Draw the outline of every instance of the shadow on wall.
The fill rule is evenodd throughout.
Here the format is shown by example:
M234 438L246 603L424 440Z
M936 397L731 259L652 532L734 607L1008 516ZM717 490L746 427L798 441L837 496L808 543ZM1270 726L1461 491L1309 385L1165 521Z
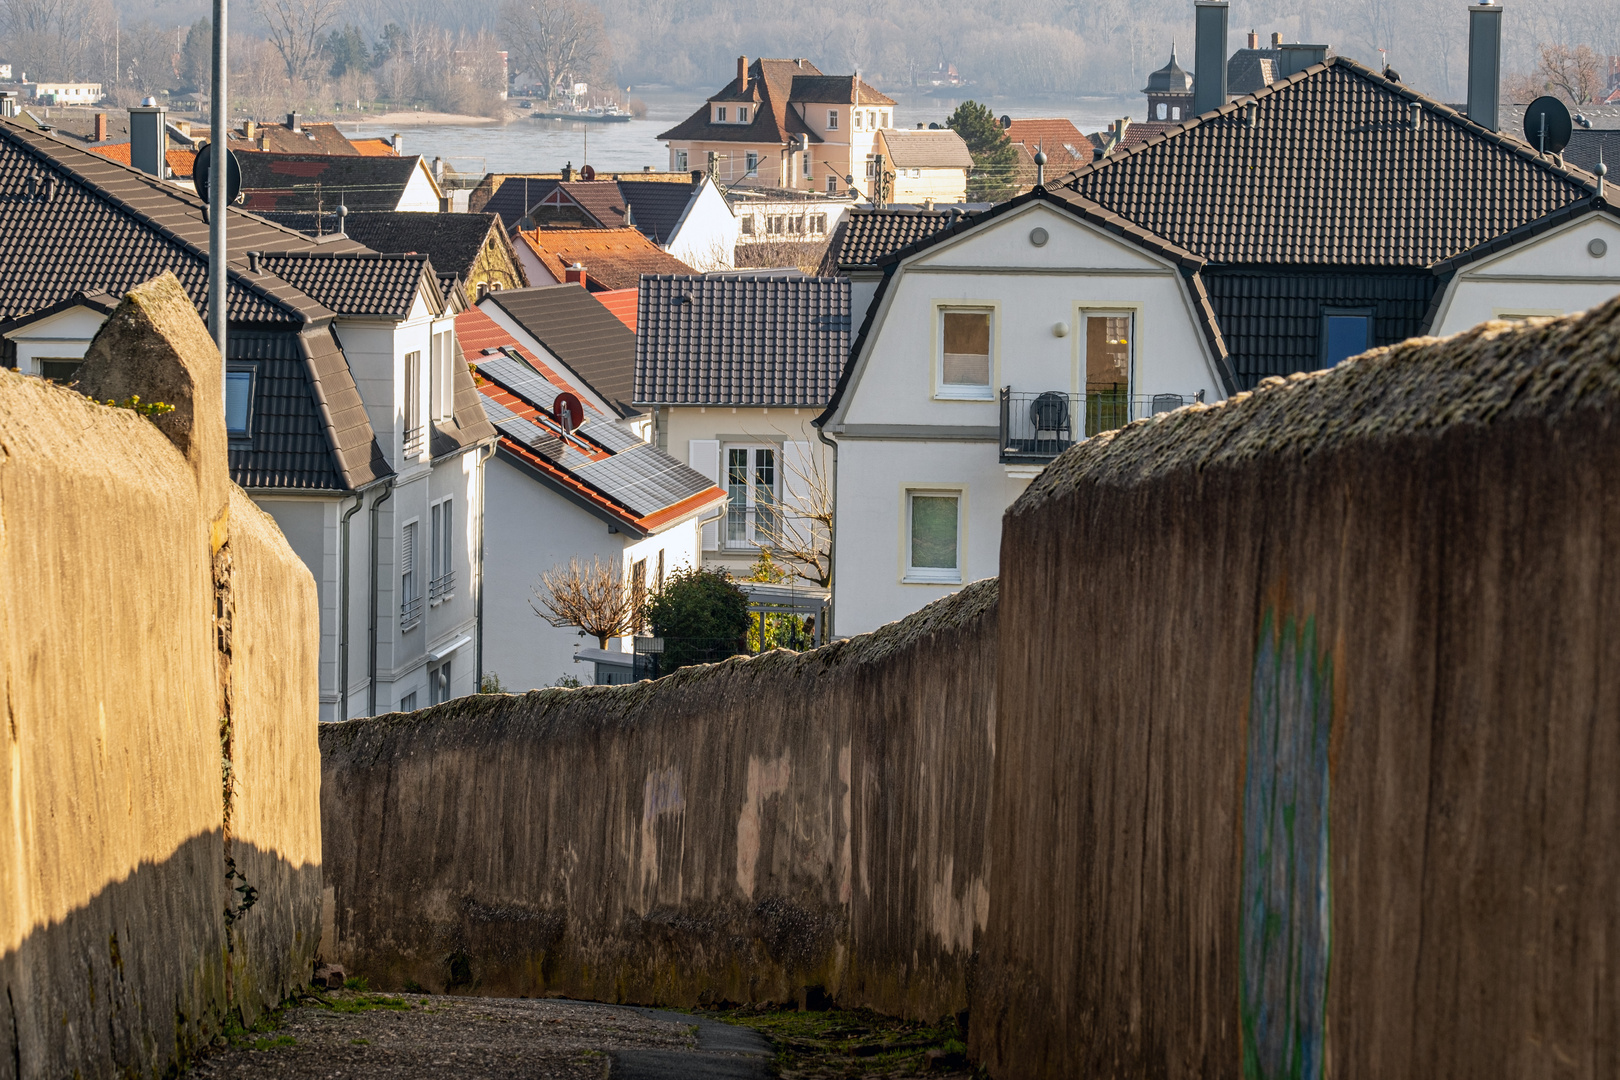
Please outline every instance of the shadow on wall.
M80 371L80 389L98 400L164 402L174 409L150 418L38 380L0 372L0 673L7 689L0 817L0 1074L31 1078L163 1075L214 1033L227 1009L249 1020L307 979L318 930L319 881L316 608L314 583L271 521L228 481L219 356L176 278L167 274L132 291L99 332Z
M726 1002L792 1002L813 986L846 1003L936 1020L964 1009L989 889L984 832L992 757L996 582L983 581L879 631L804 654L778 652L687 669L653 683L465 698L425 711L325 725L321 730L327 955L378 986L503 995L563 994L597 1000L686 1005Z

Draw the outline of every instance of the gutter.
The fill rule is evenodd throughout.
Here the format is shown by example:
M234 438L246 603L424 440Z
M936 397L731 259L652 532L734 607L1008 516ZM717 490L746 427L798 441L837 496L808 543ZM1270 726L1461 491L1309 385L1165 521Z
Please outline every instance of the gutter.
M832 461L830 501L834 509L833 528L829 531L828 572L828 624L823 633L823 642L831 642L835 624L836 603L835 580L836 527L839 519L837 512L838 460L838 441L829 439L818 422L812 422L819 441L832 448Z
M378 560L377 556L379 508L391 497L395 479L389 478L382 493L371 505L370 530L369 598L370 608L368 634L368 715L376 716L377 704L377 633L378 629L377 586Z
M351 583L351 531L350 520L363 506L365 499L364 491L355 494L355 504L343 514L340 520L340 559L339 572L341 577L340 598L339 647L339 697L340 705L339 720L348 720L350 603Z

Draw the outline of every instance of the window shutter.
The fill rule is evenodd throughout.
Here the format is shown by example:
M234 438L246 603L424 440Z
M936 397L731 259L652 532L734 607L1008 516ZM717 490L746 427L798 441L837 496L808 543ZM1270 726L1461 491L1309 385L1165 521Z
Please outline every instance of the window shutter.
M443 553L442 560L441 575L446 576L450 574L453 564L453 500L446 500L442 504Z
M413 576L415 564L416 530L417 523L412 522L405 525L402 530L401 553L401 577L404 599L414 599L415 592Z
M441 521L444 508L444 504L436 504L431 509L431 537L432 545L430 578L435 579L441 577L443 572L441 568L444 550Z
M718 440L690 440L689 445L689 466L716 484L720 484L720 444ZM704 524L702 530L702 548L707 551L717 550L719 545L719 521L712 521Z

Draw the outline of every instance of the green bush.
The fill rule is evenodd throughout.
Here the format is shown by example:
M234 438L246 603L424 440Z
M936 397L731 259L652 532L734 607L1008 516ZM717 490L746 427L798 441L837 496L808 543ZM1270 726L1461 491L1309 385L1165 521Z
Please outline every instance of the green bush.
M688 665L715 661L746 651L750 624L747 597L725 571L689 568L676 571L646 604L645 615L655 635L664 639L664 650L660 663L660 674L666 674Z

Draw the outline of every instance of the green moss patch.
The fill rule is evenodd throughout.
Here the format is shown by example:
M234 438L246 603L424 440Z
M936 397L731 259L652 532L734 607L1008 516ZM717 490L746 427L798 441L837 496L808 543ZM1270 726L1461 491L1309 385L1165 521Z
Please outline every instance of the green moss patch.
M780 1010L762 1011L747 1007L708 1014L716 1019L757 1030L771 1039L776 1049L775 1071L784 1080L829 1080L851 1078L870 1080L917 1076L954 1077L984 1077L989 1075L971 1066L966 1057L964 1035L954 1021L929 1024L898 1019L863 1009L815 1011Z

